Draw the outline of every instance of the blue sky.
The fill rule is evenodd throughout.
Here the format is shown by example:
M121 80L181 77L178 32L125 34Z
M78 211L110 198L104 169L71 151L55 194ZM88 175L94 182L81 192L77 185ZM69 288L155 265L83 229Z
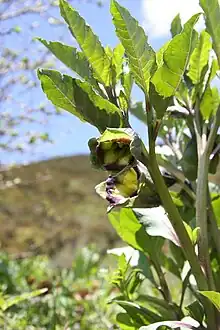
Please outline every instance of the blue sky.
M28 162L58 156L88 153L87 141L90 138L98 135L97 130L89 125L82 123L76 118L65 112L63 116L53 117L44 125L44 129L49 132L54 141L54 144L41 144L33 149L24 154L14 153L3 153L3 162ZM172 18L180 11L182 12L182 17L184 21L190 17L193 13L198 11L198 2L193 0L133 0L121 0L120 3L128 8L131 13L144 27L149 36L149 40L152 46L157 50L169 37L169 29ZM74 6L91 26L104 45L115 46L118 42L111 19L109 11L109 1L106 0L104 6L100 8L90 2L79 1L74 2ZM13 39L13 47L18 48L24 45L26 37L30 39L35 35L42 37L48 40L57 40L61 34L64 38L67 44L74 45L74 41L69 32L67 27L51 27L47 20L43 19L39 20L40 26L31 32L25 31L25 27L30 23L31 18L26 17L14 22L21 26L26 36L23 34ZM24 95L25 102L33 105L41 100L45 102L45 97L39 86L34 95ZM132 123L135 130L146 140L145 128L141 123L132 118ZM133 92L133 98L138 101L143 99L142 94L136 87ZM32 57L36 54L34 47L38 45L33 45L31 49ZM56 17L60 18L58 11L53 11ZM8 39L8 43L11 48L12 41Z

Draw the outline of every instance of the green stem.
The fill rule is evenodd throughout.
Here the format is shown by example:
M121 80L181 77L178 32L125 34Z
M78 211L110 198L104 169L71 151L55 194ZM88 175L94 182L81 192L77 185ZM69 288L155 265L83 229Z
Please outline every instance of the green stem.
M198 246L199 250L199 259L205 271L207 278L209 290L215 290L215 286L212 273L210 261L209 250L208 234L207 225L207 192L208 172L209 160L206 154L200 150L198 150L198 172L197 179L196 202L196 221L197 225L200 229L199 242Z
M206 280L204 275L201 269L191 241L186 230L182 219L176 207L173 202L159 169L156 159L155 150L151 146L150 151L150 155L149 160L150 158L151 171L155 185L164 207L175 230L178 236L184 253L187 260L189 260L192 270L198 284L199 290L206 290L208 289Z
M159 169L156 159L155 148L151 141L150 146L150 155L149 159L150 163L150 167L149 171L151 174L159 195L173 227L178 236L184 254L186 258L189 262L194 276L197 282L199 290L208 290L208 285L204 274L201 268L194 250L194 248L186 230L182 219L174 203L173 202ZM210 302L204 299L203 303L206 311L207 319L208 329L212 330L216 329L214 308Z
M215 246L215 247L217 251L217 255L220 263L220 238L219 240L220 235L220 231L218 227L217 222L213 209L210 194L208 190L208 218L212 236Z
M155 139L153 139L153 128L151 111L147 111L148 132L149 146L148 170L155 184L156 188L161 200L164 207L167 213L173 227L180 241L181 246L184 254L186 258L189 262L198 285L199 290L208 290L206 279L199 264L198 259L195 253L194 248L184 225L184 223L172 199L159 169L155 151ZM149 102L146 101L146 110Z
M155 260L155 255L154 254L154 259L152 258L151 257L151 261L155 269L159 279L160 285L160 291L162 294L164 298L168 303L172 303L172 299L171 296L166 280L163 272L159 262L158 263L157 256Z

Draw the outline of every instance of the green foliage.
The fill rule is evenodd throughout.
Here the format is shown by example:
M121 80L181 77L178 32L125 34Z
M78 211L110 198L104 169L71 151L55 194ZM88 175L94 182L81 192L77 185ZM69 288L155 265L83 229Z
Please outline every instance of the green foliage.
M219 105L220 99L219 91L218 91L217 87L212 87L214 88L207 87L207 88L204 93L201 103L200 108L202 115L205 120L209 120L211 114L216 115L217 109Z
M198 328L217 330L218 304L220 285L219 278L220 274L219 257L220 253L218 216L219 212L219 193L210 194L210 182L217 184L209 173L218 173L219 159L219 149L220 101L218 89L211 85L217 72L220 61L218 54L219 7L216 1L201 1L206 21L206 31L198 33L193 29L201 14L193 15L182 27L179 14L175 17L171 25L172 39L164 44L156 54L148 43L147 38L143 30L127 10L114 0L111 1L111 12L117 35L121 42L116 48L104 47L76 11L68 5L66 1L61 0L60 5L62 14L82 50L82 54L88 61L91 75L89 79L77 80L53 71L40 71L39 76L44 91L52 102L97 127L102 134L97 138L89 139L92 165L106 173L107 179L96 186L96 192L110 203L107 209L110 222L120 238L131 247L121 253L118 262L118 268L112 276L112 284L116 287L118 295L109 301L117 304L124 310L115 317L121 329L127 330L167 328ZM146 145L132 128L129 118L130 112L144 123L148 132L148 144ZM145 101L133 103L131 93L133 80L144 93ZM211 56L213 47L216 52L218 63ZM98 83L98 87L91 82L91 76ZM81 259L80 265L84 270L84 263ZM209 299L201 298L202 293Z
M92 67L99 81L103 83L106 87L110 85L110 69L111 63L109 58L99 40L97 36L93 32L91 28L85 23L84 19L80 16L78 12L71 7L65 0L60 0L60 8L61 14L68 25L71 32L74 37L79 44L82 50L88 61Z
M62 76L59 72L51 70L42 70L37 73L41 81L43 89L47 96L53 103L55 105L64 109L73 114L83 121L86 121L97 127L102 132L107 126L114 127L119 127L121 124L121 115L118 108L107 100L98 95L87 82L83 82L77 79L74 79L69 76L65 75Z
M182 32L174 37L169 44L164 52L163 57L163 62L162 66L158 68L152 79L152 81L155 86L157 92L164 97L168 97L174 95L179 87L181 81L187 67L188 62L192 51L194 47L195 39L196 35L194 30L194 26L198 20L200 15L198 14L192 17L184 26Z
M219 292L211 291L200 291L201 294L206 297L214 304L216 308L220 311L220 294Z
M147 42L147 37L144 32L143 28L140 27L137 22L130 14L126 9L113 0L111 3L111 11L113 18L113 22L115 26L117 35L125 49L126 54L129 60L130 68L134 76L136 83L142 88L143 92L147 93L149 89L149 82L152 74L155 69L155 54L153 50Z
M66 45L59 42L48 42L45 40L39 37L39 41L44 45L63 63L72 70L79 76L89 82L96 87L97 87L97 85L96 81L93 77L91 69L87 60L83 52L79 52L76 48L69 46Z
M111 313L104 302L115 295L111 293L111 287L105 278L107 269L101 263L101 257L94 248L84 248L76 256L70 269L57 269L51 268L49 260L45 257L38 256L19 260L9 259L8 255L1 255L1 271L0 275L1 279L0 312L0 327L5 327L9 330L16 329L49 329L52 325L54 329L62 329L67 325L73 329L105 329L107 324L110 326L114 319L113 310L115 306L111 306Z
M219 59L220 57L220 30L219 20L220 18L220 11L219 4L218 0L200 0L200 5L204 11L205 16L206 26L208 32L211 36L213 40L213 49L215 50L217 58Z
M192 81L194 85L198 84L200 81L202 71L207 64L209 60L209 54L211 49L211 45L210 36L206 31L202 31L199 38L198 43L193 52L190 58L188 75Z
M172 226L166 214L164 209L161 207L156 207L158 208L142 209L138 209L134 208L133 210L142 225L146 228L146 232L151 236L159 236L170 240L179 247L180 243Z
M174 37L178 34L181 33L182 29L182 26L180 16L178 13L173 20L171 24L171 29L170 29L172 36L173 37Z

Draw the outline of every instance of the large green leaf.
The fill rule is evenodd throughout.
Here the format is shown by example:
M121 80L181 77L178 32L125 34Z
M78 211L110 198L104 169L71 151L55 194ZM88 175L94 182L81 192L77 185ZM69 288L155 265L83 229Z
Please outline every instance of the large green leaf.
M190 20L185 23L183 31L172 39L165 50L163 54L163 65L157 70L152 79L152 81L155 86L157 92L164 97L168 97L174 95L178 88L187 67L191 52L195 42L195 38L196 34L194 30L194 26L198 20L200 14L195 14L197 15L192 16Z
M129 60L130 68L134 76L136 82L145 93L149 90L149 82L155 68L155 54L152 48L147 42L147 37L142 27L139 26L137 21L131 16L127 9L121 6L114 0L112 0L111 5L111 12L113 17L113 21L116 29L116 33L125 49L126 54Z
M140 222L144 227L147 233L152 236L159 236L170 240L178 246L180 246L180 243L178 237L175 232L167 216L163 207L160 206L158 207L146 209L142 208L134 208L133 211Z
M215 114L219 105L220 99L220 98L217 86L212 88L208 87L205 92L202 99L200 106L200 110L204 119L207 120L209 119L212 114L216 115Z
M125 309L128 314L134 321L134 322L140 326L145 324L149 324L156 321L156 322L161 320L161 317L157 314L148 309L145 308L135 303L128 301L118 300L114 300L114 302L117 302L121 307Z
M171 103L172 99L172 97L163 98L156 90L154 85L151 82L150 84L150 88L149 92L150 98L150 102L154 109L155 109L156 113L158 119L162 119L168 107Z
M139 251L144 251L144 247L140 242L140 241L137 236L138 234L142 243L147 238L147 234L146 234L144 229L138 221L131 209L122 208L120 211L112 211L112 212L108 214L109 219L112 225L115 229L117 233L121 238L123 240L130 245L136 249L141 250Z
M171 41L172 40L169 40L157 51L156 56L156 63L158 68L160 68L164 63L164 53L167 49Z
M41 81L42 88L50 101L55 105L77 116L80 120L85 121L97 127L102 132L108 127L119 127L122 123L120 110L112 103L98 95L93 89L89 83L78 80L66 75L61 75L58 71L50 70L38 70L38 76Z
M110 84L110 72L111 62L109 58L101 44L97 36L93 33L92 29L88 26L84 20L75 9L70 6L66 0L60 0L60 8L61 14L68 25L70 30L72 34L79 44L88 61L92 67L99 81L108 87Z
M202 295L208 298L215 306L219 311L220 313L220 294L219 292L211 291L199 291Z
M200 0L200 5L204 11L205 13L206 28L210 35L211 35L213 42L213 47L216 53L219 62L220 64L220 14L219 1L217 0Z
M150 237L147 233L144 228L138 220L133 212L130 208L121 208L120 211L113 211L110 213L108 215L111 223L117 232L121 239L136 249L150 254L159 253L163 243L163 240Z
M45 46L62 62L68 67L81 77L86 80L90 80L92 79L92 75L89 66L89 64L86 58L82 52L77 51L77 49L73 47L63 44L59 42L46 41L45 39L39 38L37 39Z
M210 36L206 31L202 31L199 38L197 45L192 54L190 58L188 75L191 79L193 83L194 84L198 84L200 81L201 76L203 68L207 65L209 58L209 53L211 49L212 45L211 44Z
M170 31L172 35L172 37L176 36L177 34L181 33L182 29L182 26L180 16L178 13L173 20L171 24L171 28Z

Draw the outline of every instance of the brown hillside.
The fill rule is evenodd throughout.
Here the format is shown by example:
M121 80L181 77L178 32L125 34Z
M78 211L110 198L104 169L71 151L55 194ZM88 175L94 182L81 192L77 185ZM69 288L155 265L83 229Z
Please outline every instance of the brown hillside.
M60 259L65 259L67 254L71 254L71 259L74 252L74 248L91 242L95 242L101 246L108 244L114 239L115 234L108 221L106 214L106 202L96 195L94 188L104 177L104 173L92 169L87 156L72 156L74 157L59 158L23 166L13 168L7 171L1 172L0 189L0 239L1 249L5 250L11 253L25 252L38 253L44 252Z

